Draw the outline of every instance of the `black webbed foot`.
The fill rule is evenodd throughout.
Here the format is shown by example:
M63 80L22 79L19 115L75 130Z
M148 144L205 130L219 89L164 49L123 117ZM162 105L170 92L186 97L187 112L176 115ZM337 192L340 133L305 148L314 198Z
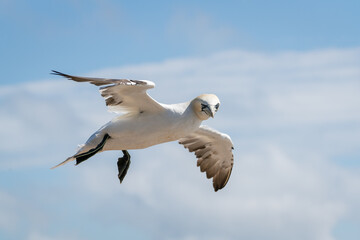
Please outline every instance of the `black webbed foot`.
M122 153L123 151L124 156L120 158L118 158L118 160L117 164L119 173L118 172L118 177L120 181L121 184L126 175L131 162L130 159L130 155L127 150L123 150Z

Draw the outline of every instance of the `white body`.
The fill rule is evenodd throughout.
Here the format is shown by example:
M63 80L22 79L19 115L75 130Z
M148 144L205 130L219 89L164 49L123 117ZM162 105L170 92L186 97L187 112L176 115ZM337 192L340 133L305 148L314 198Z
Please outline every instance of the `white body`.
M90 137L83 147L82 146L76 154L80 154L89 150L97 146L107 132L110 136L103 147L102 151L113 150L120 150L141 149L166 142L175 141L190 134L198 129L202 121L196 117L188 102L186 103L167 105L163 104L164 110L155 114L144 113L128 114L116 117L102 127Z

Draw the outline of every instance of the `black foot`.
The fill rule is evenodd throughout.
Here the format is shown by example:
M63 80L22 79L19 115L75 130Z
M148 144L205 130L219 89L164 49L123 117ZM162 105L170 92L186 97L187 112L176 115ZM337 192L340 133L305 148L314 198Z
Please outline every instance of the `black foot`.
M130 159L130 154L125 150L121 151L123 152L124 156L120 158L118 158L118 160L117 164L119 173L118 172L118 177L120 181L121 184L126 175L131 162Z

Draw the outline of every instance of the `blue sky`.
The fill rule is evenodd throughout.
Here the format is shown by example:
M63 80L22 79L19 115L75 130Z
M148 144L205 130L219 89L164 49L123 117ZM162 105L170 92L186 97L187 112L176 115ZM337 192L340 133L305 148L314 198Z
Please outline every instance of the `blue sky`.
M6 83L21 82L48 78L48 69L54 68L74 72L86 72L98 68L156 61L177 57L191 56L212 53L221 50L237 48L260 51L299 50L348 47L357 47L360 42L360 32L358 26L360 5L359 1L264 1L228 1L221 3L214 1L91 1L74 0L68 1L19 1L1 0L0 5L0 29L2 33L0 50L1 54L2 77L1 81Z
M359 1L216 1L22 1L0 0L0 58L1 70L0 91L0 135L4 138L0 147L0 239L53 240L64 239L77 240L122 237L128 239L300 239L332 240L337 239L359 239L360 211L360 94L360 60ZM65 159L96 130L114 116L106 111L103 100L94 86L75 83L48 74L52 69L80 75L154 80L156 87L148 93L160 102L171 103L186 101L204 92L216 93L223 104L215 117L205 124L231 136L235 147L235 165L228 186L215 194L209 181L196 166L195 157L174 142L131 152L132 164L122 186L118 184L116 169L117 152L102 153L75 168L71 163L55 170L48 169Z

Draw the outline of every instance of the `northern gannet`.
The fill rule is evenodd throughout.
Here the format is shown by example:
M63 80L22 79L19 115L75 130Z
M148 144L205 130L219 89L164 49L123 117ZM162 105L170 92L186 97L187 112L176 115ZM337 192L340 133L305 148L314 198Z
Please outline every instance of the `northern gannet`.
M124 156L119 158L117 163L120 183L122 183L130 164L130 155L127 150L146 148L158 144L176 140L191 152L194 152L197 158L197 164L202 172L206 172L207 178L213 178L213 186L215 191L223 188L228 182L233 166L233 145L229 136L200 124L205 120L215 115L219 108L220 102L217 96L213 94L203 94L188 102L176 104L163 104L156 101L147 94L148 89L154 88L155 84L151 81L143 80L116 79L94 78L72 76L53 70L52 74L59 75L78 82L88 82L100 87L100 91L110 111L124 114L116 117L96 131L79 149L75 154L53 168L60 166L76 159L76 165L86 160L99 152L111 150L122 150Z

